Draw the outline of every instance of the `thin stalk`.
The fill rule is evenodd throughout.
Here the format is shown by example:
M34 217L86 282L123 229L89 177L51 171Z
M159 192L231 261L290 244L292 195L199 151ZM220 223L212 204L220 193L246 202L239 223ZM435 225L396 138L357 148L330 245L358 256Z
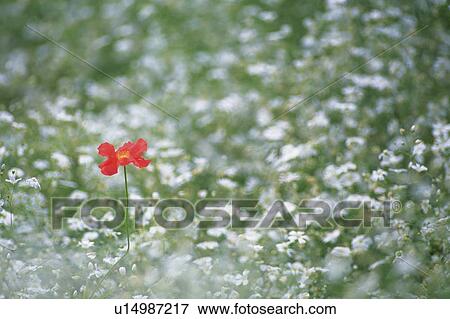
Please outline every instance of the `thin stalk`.
M113 264L108 271L101 279L97 284L96 288L91 294L89 298L90 300L99 289L104 280L108 277L115 267L126 257L129 252L130 248L129 226L128 217L128 209L129 201L128 186L127 173L126 166L122 166L124 167L124 173L125 195L125 205L126 203L125 212L125 224L127 239L127 248L125 253L120 257L118 261Z
M13 231L14 225L13 226L14 204L14 199L13 197L15 188L15 184L13 184L11 190L9 198L10 214L10 222L11 220L10 227L11 231Z

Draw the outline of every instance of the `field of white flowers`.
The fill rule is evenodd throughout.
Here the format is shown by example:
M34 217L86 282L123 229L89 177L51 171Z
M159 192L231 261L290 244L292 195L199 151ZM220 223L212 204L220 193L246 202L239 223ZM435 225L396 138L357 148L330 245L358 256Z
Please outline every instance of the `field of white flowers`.
M450 9L445 0L296 1L272 0L177 1L173 0L50 1L17 0L0 2L0 298L180 298L450 298L450 113ZM333 202L345 199L365 199L376 205L389 198L401 201L402 209L392 215L390 228L378 223L368 227L322 229L312 224L305 229L200 229L194 226L181 230L167 230L155 224L151 208L145 212L146 228L131 231L131 251L97 288L99 281L126 250L125 229L91 229L78 218L69 219L61 230L52 230L49 211L51 197L87 198L124 196L122 173L108 178L100 173L97 146L106 140L116 145L142 137L148 141L149 149L145 156L153 161L146 169L128 169L130 198L184 198L194 202L202 198L253 198L264 208L280 198L291 208L303 199L318 198ZM148 103L146 98L176 117L178 121ZM283 112L302 99L307 99L282 116Z

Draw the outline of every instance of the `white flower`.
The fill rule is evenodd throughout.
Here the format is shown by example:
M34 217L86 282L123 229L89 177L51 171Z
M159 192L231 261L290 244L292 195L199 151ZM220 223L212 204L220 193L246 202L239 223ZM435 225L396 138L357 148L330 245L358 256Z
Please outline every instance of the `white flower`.
M78 159L79 164L82 165L87 165L92 163L93 161L94 163L94 158L92 156L88 155L80 155Z
M127 275L126 274L126 268L122 266L122 267L119 268L119 273L123 276Z
M226 188L232 189L237 187L238 186L237 183L227 178L222 178L218 180L217 183L218 184Z
M0 213L1 213L0 218L0 224L3 224L8 226L12 223L14 219L14 215L5 210L2 210Z
M261 233L253 230L248 230L243 234L239 236L246 239L244 240L247 240L251 242L255 242L256 243L261 237Z
M197 245L198 248L204 250L208 250L217 248L219 246L217 242L211 241L206 241L198 244Z
M363 138L359 137L349 137L345 142L346 147L350 148L354 146L364 146L365 144L365 140Z
M256 252L262 251L264 247L260 245L254 244L256 245L252 245L251 248Z
M244 270L242 274L238 274L240 273L234 275L230 274L226 274L224 277L224 280L233 284L237 286L244 286L248 285L249 282L248 279L249 270Z
M354 184L359 182L361 178L359 174L355 172L357 168L356 163L348 162L340 166L330 165L325 168L323 172L323 178L325 183L331 187L338 189L342 189L346 187L350 187Z
M21 174L21 170L13 169L8 172L8 179L4 180L7 182L13 185L14 185L21 181L23 179L19 177L23 174Z
M83 249L87 249L92 247L93 245L94 247L94 243L92 241L85 239L84 239L79 242L79 246L83 248Z
M340 231L337 229L333 231L332 232L326 233L324 239L322 241L325 243L335 243L340 235Z
M51 156L52 159L55 160L58 166L63 169L69 168L71 164L70 158L64 154L63 154L59 152L54 152Z
M88 258L92 260L96 258L96 253L94 252L87 252L86 255Z
M5 111L1 111L0 114L0 122L13 123L14 121L14 116L10 113Z
M289 231L288 238L289 242L291 243L296 241L301 245L305 244L309 239L309 237L302 232L300 231L291 231L290 233Z
M193 263L199 267L204 273L209 274L213 266L212 263L212 258L210 257L203 257L193 261Z
M39 183L39 182L36 177L31 177L33 178L29 178L24 181L25 185L32 188L38 189L42 188L41 187Z
M356 251L365 251L370 247L373 242L371 238L366 237L363 235L358 235L360 236L356 236L352 241L352 249Z
M427 200L423 200L421 203L421 208L423 212L424 214L425 212L425 214L429 212L432 207L430 204L430 202L427 198Z
M276 248L278 252L283 253L285 253L287 251L289 244L289 242L284 242L276 244Z
M317 152L312 145L308 144L300 144L296 146L295 146L291 144L287 144L281 148L281 154L279 160L278 159L279 164L285 163L291 160L296 159L305 159L317 155Z
M264 265L264 264L260 266L260 269L261 271L266 273L270 281L272 282L277 281L281 270L280 267L276 267L268 265Z
M378 157L381 163L379 164L383 167L392 166L397 164L404 158L400 155L396 156L392 151L388 150L384 150Z
M381 169L379 169L375 171L372 171L371 178L371 180L375 182L378 181L384 181L385 177L386 175L387 177L387 172Z
M283 139L287 130L289 126L287 122L281 121L279 122L278 122L274 125L264 130L262 134L263 134L264 138L274 141Z
M107 256L103 258L103 261L106 263L110 265L114 265L120 258L121 257L117 257Z
M72 192L69 197L72 199L86 199L88 198L88 194L85 192L78 190L76 190Z
M336 257L349 257L351 253L350 249L347 247L343 247L339 246L334 248L333 249L331 252L332 255Z
M421 172L427 171L428 169L428 168L418 163L414 163L410 162L409 163L408 167L420 173Z
M50 165L48 161L44 160L37 160L33 163L33 167L37 168L35 169L43 170L48 169Z
M308 121L307 126L310 127L328 127L329 123L329 119L328 118L324 112L317 112L315 116L310 120Z
M96 232L90 231L92 232L85 232L83 235L82 240L91 241L92 241L96 240L99 236L100 235Z
M426 149L426 147L424 143L420 140L416 140L413 149L413 155L417 156L421 156L424 152Z

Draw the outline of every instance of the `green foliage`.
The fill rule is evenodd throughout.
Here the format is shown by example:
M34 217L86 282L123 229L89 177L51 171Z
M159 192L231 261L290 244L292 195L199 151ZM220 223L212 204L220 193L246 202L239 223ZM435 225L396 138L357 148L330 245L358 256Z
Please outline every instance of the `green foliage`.
M194 227L169 232L157 226L147 210L147 228L132 232L132 249L124 262L104 284L97 297L275 297L450 298L449 249L450 126L449 121L449 9L445 1L290 1L286 0L234 1L42 1L20 0L0 3L0 163L6 164L1 181L0 197L4 202L0 215L0 296L10 298L57 297L88 297L98 280L125 250L124 230L90 229L75 217L60 231L51 230L48 216L50 197L123 197L122 176L106 177L99 174L96 146L105 140L118 144L141 137L149 141L148 157L154 159L148 171L130 169L130 197L181 197L194 201L204 197L256 198L264 208L278 198L295 205L303 199L320 198L331 201L356 198L369 200L376 206L386 199L400 200L404 208L393 216L391 227L321 229L311 226L297 233L286 230L200 230ZM124 88L26 27L28 24L179 118L175 121ZM316 92L387 48L392 48L323 91ZM6 180L11 169L17 169L24 179L13 188ZM297 102L312 97L280 118L275 118ZM40 190L24 181L34 176L39 180ZM421 31L401 42L402 37L424 27Z

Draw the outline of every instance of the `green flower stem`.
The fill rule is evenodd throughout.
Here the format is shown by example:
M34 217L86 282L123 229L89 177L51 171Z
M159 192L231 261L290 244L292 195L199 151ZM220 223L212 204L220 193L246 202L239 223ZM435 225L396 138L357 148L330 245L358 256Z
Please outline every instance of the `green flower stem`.
M129 198L128 187L128 183L126 166L124 166L124 172L125 192L126 205L125 210L125 223L127 239L127 248L126 252L124 256L129 253L130 247L129 227L128 214Z
M11 190L9 198L9 205L10 209L11 221L10 228L12 232L14 227L13 222L13 218L14 212L13 214L14 208L14 200L13 195L14 197L15 184L13 184L11 188Z
M128 210L129 200L128 187L128 183L126 166L124 166L124 172L125 194L125 205L126 203L125 212L125 224L127 239L127 248L125 253L120 257L118 261L113 264L108 271L101 279L97 284L97 285L96 289L92 292L89 298L91 299L94 295L99 289L104 280L107 278L117 265L126 257L130 250L130 240L129 231Z

